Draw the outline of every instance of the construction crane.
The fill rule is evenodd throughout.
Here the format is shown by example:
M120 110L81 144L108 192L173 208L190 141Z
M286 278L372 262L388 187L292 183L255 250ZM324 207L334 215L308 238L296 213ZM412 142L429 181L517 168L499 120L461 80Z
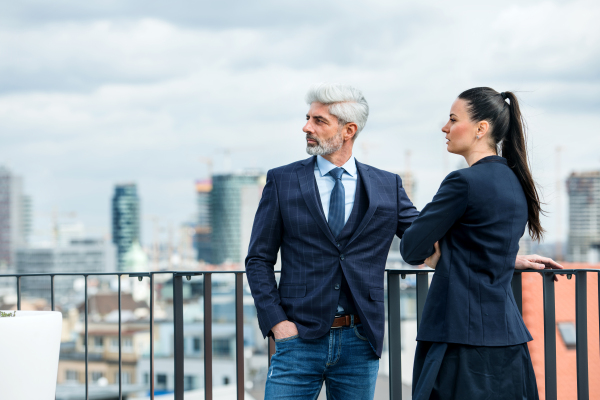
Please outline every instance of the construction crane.
M231 153L236 152L246 151L250 151L260 149L258 146L237 146L233 147L225 147L214 150L214 154L223 154L223 172L232 172L232 166ZM214 157L200 156L199 161L207 166L209 178L213 178L212 177L214 170Z
M207 169L208 179L212 179L213 171L213 161L212 157L205 157L203 156L199 158L200 162L206 165Z
M557 209L556 216L556 235L555 252L555 256L558 261L563 261L562 246L562 200L562 191L563 183L561 177L561 153L563 150L563 146L557 146L555 154L555 169Z

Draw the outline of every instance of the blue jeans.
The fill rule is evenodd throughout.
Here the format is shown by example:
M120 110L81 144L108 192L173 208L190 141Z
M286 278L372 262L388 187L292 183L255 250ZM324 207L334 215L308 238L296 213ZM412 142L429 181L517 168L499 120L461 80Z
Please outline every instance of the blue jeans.
M279 400L296 399L309 400L317 398L325 381L328 399L336 400L369 400L373 399L379 366L379 359L366 338L362 325L331 329L327 335L317 339L303 339L297 336L276 340L276 351L272 358L265 387L265 400Z

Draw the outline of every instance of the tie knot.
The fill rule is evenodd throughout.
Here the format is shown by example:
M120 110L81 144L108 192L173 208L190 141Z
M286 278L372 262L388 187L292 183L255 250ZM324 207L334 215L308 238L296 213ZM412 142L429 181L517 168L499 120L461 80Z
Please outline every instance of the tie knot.
M342 177L344 170L342 167L339 167L332 169L329 173L334 179L338 180Z

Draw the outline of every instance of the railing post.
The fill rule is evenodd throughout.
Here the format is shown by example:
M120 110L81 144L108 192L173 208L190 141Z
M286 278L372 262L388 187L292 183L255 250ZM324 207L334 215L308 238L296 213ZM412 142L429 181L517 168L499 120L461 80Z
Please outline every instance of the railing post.
M205 400L212 400L213 396L212 387L212 319L212 288L211 279L212 275L209 273L204 273L203 285L204 303L204 376L205 380L204 384L205 394Z
M184 331L183 316L183 287L182 276L173 273L173 312L174 334L174 400L184 400Z
M85 400L89 400L89 383L88 360L89 345L88 324L88 302L89 304L88 297L88 276L84 274L84 306L85 340Z
M52 275L50 276L51 292L51 310L54 311L55 311L55 307L54 288L54 275Z
M555 310L555 286L553 273L543 273L543 297L544 329L545 386L545 396L546 400L557 400L557 371L556 348L556 333Z
M237 400L243 400L245 396L244 361L244 331L243 298L243 273L235 273L235 311L236 341L236 378Z
M16 279L17 300L17 310L21 310L21 276L17 276Z
M119 353L119 400L122 400L122 315L121 292L121 275L117 275L118 281L118 337L119 345L118 349Z
M421 322L422 318L423 311L429 288L428 283L429 278L428 273L417 273L416 277L417 289L416 295L417 299L417 328L419 327Z
M154 372L154 276L151 272L149 276L150 304L150 375L149 379L150 383L150 396L151 400L154 400L155 383Z
M585 400L589 399L588 355L587 330L587 273L584 271L576 271L576 348L577 370L577 392L578 400Z
M513 275L512 281L511 282L511 286L516 304L521 315L523 314L522 307L522 274L519 272L515 272Z
M389 384L390 400L402 400L401 360L401 319L400 296L400 275L396 273L391 273L389 270L387 274L388 300L388 336L389 358Z

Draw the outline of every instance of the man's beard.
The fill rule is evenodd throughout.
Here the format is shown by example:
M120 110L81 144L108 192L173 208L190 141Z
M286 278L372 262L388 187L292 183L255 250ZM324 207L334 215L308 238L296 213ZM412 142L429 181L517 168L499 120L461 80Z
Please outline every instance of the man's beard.
M329 139L325 140L320 140L316 137L307 134L306 138L314 140L318 143L312 145L307 144L306 151L309 155L328 155L333 153L337 151L342 147L344 142L342 135L342 130L339 130L337 134L333 137Z

